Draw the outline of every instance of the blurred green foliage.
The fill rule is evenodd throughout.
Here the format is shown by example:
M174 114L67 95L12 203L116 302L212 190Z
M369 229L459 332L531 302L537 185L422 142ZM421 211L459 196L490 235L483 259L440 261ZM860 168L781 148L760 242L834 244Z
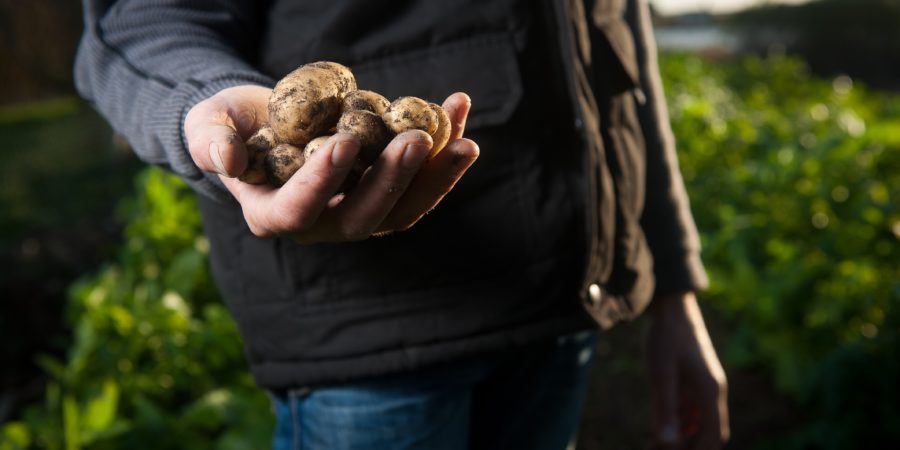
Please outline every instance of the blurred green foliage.
M801 427L775 441L761 443L762 448L825 449L881 448L884 442L900 441L900 341L900 205L900 97L867 91L845 77L825 81L810 76L802 62L779 56L713 63L694 56L669 55L661 59L675 132L679 136L681 164L701 233L713 287L703 296L733 327L722 354L729 369L765 368L781 391L792 397L805 412ZM154 448L268 448L273 421L265 395L252 384L242 354L239 335L213 288L206 263L208 244L202 236L195 200L179 180L150 168L137 179L138 195L124 204L125 240L117 260L72 287L68 318L76 333L67 360L39 359L52 378L42 405L33 405L18 422L7 423L0 431L0 450L27 448L69 449Z
M748 58L737 64L708 62L692 56L671 56L662 60L674 130L678 138L682 169L704 245L704 256L713 285L703 296L735 326L724 353L728 368L763 366L771 372L777 387L794 398L806 413L806 426L779 443L766 443L766 448L812 448L829 449L882 448L886 442L900 442L900 344L897 333L900 326L900 96L869 92L845 76L829 80L813 78L801 61L773 54L766 59Z
M46 390L45 401L26 410L22 421L6 424L0 433L0 450L23 448L72 449L86 448L99 449L138 448L171 449L200 448L243 449L268 447L273 424L267 397L253 384L243 358L242 345L235 327L214 288L207 267L208 244L202 233L195 198L178 179L157 169L148 169L137 178L137 196L122 203L121 216L127 224L118 260L71 287L68 318L75 332L66 362L43 356L38 360L53 379Z

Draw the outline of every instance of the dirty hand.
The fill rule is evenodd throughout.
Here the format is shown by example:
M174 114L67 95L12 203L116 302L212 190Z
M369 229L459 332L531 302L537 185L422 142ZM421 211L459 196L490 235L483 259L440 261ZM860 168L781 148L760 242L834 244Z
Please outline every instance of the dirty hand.
M346 194L336 194L352 167L359 151L359 140L348 134L334 134L281 188L243 183L236 179L247 167L247 153L243 142L267 121L267 103L271 89L248 85L225 89L194 106L185 117L184 129L191 156L201 170L218 173L225 186L242 206L244 217L251 231L258 236L287 235L302 243L353 241L365 239L372 235L407 229L437 205L479 156L477 143L462 137L471 102L467 95L458 92L447 98L443 105L451 120L452 130L448 146L431 160L426 160L432 144L431 136L421 131L405 131L394 138L352 191Z

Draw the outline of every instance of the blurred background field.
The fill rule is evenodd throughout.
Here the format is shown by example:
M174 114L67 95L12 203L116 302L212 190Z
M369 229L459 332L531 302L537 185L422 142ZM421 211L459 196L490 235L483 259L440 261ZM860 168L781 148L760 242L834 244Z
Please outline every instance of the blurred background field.
M662 69L683 169L713 286L700 298L729 377L734 449L889 449L900 443L900 92L900 0L820 0L791 6L773 5L725 14L693 13L658 17ZM80 28L78 2L0 0L0 45L10 56L0 65L0 128L5 144L0 159L0 286L0 449L267 448L272 425L267 398L249 379L237 332L211 283L205 259L208 251L192 195L175 177L141 165L89 106L76 99L71 84L71 62ZM649 409L640 354L643 320L606 333L599 344L593 384L577 447L584 449L633 449L647 446Z

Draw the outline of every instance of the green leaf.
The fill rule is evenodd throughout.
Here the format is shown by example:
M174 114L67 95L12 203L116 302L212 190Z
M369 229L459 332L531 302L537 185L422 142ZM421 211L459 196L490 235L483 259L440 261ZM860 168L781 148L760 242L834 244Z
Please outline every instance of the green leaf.
M184 297L190 297L193 292L197 278L197 274L206 267L206 255L202 254L191 247L177 255L165 271L164 282L169 289L177 292Z
M4 425L2 429L0 429L0 450L24 450L31 445L31 436L27 427L23 422L11 422Z
M79 377L89 365L90 359L98 344L97 333L97 329L91 321L84 317L76 326L74 345L70 355L67 374L70 377Z
M63 422L65 445L66 450L78 450L81 448L80 427L80 420L77 402L74 396L66 395L63 399Z
M136 414L136 421L140 422L146 428L152 430L159 429L163 429L167 421L165 413L159 406L145 396L138 393L132 399Z
M240 399L236 396L234 391L226 389L217 389L208 392L200 398L188 406L181 417L181 421L185 423L190 423L194 427L202 429L211 430L228 425L228 412L238 407L247 405L239 405Z
M89 433L85 433L83 440L86 444L92 444L111 439L128 432L132 429L131 423L123 420L116 420L104 428L95 432Z
M88 445L91 441L88 436L96 434L110 426L115 418L119 399L119 386L111 379L106 379L103 384L100 393L89 401L84 411L84 416L82 420L82 429L84 433L84 443Z

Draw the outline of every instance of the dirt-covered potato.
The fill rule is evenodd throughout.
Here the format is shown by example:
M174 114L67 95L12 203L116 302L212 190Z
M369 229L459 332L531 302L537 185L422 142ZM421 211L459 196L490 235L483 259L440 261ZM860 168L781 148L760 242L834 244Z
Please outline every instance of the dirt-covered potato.
M394 101L383 114L383 119L385 123L392 132L398 134L408 130L415 129L422 130L429 134L433 134L438 126L438 119L435 113L429 106L427 102L419 98L409 96L407 97L401 97Z
M279 143L288 143L302 148L315 137L326 133L337 121L340 115L342 102L346 93L356 89L356 83L349 69L336 63L319 62L305 65L290 73L277 83L269 99L268 108L270 125L274 132Z
M346 178L339 188L337 192L348 192L353 189L368 167L369 165L357 158ZM314 153L332 136L329 135L318 137L309 142L303 150L303 154L306 161L309 161Z
M277 145L274 133L269 126L265 126L259 130L245 142L245 146L248 156L248 164L246 170L237 178L241 181L252 184L261 184L265 183L267 179L264 167L264 160L266 155L271 149Z
M318 62L309 63L308 66L328 70L335 76L335 81L338 85L339 89L345 94L357 90L357 84L354 76L349 68L339 63L327 61L320 61Z
M358 89L356 81L349 68L335 62L321 61L304 65L287 75L277 83L270 96L268 105L269 125L247 141L248 168L239 178L247 183L267 183L280 187L302 166L334 132L354 134L360 142L360 155L341 189L345 192L353 187L370 165L374 163L396 134L415 129L431 134L433 144L429 157L434 157L446 146L450 137L451 125L447 112L440 106L415 97L400 97L392 103L376 92Z
M381 116L390 105L390 102L383 96L373 91L363 90L357 90L348 93L344 98L342 110L344 112L355 110L361 110L370 111Z
M303 154L305 161L310 160L312 156L320 146L326 142L330 137L330 135L326 135L317 137L312 140L305 146L303 150Z
M360 144L360 158L368 164L372 164L378 157L394 136L387 127L380 116L372 112L364 110L352 110L344 112L339 121L337 127L338 132L351 134L356 136L359 140Z
M268 182L273 186L280 187L286 183L290 178L305 162L303 154L303 150L290 144L282 143L268 151L264 159L264 166Z
M447 144L450 138L451 124L448 113L439 105L433 103L429 103L429 107L435 112L438 120L438 126L434 133L431 134L433 142L433 146L429 155L429 159L437 155Z

